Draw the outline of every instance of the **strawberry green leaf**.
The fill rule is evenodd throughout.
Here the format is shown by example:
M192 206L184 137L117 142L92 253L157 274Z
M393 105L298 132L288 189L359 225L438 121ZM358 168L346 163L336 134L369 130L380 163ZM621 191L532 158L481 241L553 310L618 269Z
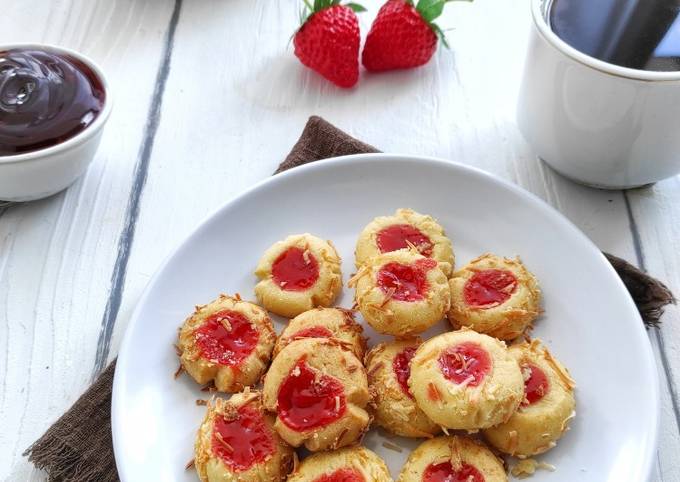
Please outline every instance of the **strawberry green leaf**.
M442 30L437 24L433 23L429 25L431 26L431 27L435 32L441 41L444 46L448 49L450 48L450 47L446 39L445 33Z
M355 3L351 2L353 3L348 3L344 5L348 7L351 9L355 12L359 13L360 12L365 12L366 10L366 8L359 4Z
M308 1L309 0L304 0L304 4L300 10L299 14L300 24L301 25L305 23L311 14L312 12L312 8Z
M320 11L334 6L341 5L342 0L303 0L304 5L301 12L300 19L300 23L304 24L311 16ZM362 5L352 2L345 5L355 12L362 12L366 10Z
M435 19L440 16L443 10L446 0L419 0L416 9L420 14L421 16L426 22L431 23Z
M440 39L446 48L450 48L446 40L445 35L441 28L433 22L438 17L442 14L445 4L454 1L464 1L471 2L474 0L419 0L416 7L417 12L421 15L422 19L429 25Z

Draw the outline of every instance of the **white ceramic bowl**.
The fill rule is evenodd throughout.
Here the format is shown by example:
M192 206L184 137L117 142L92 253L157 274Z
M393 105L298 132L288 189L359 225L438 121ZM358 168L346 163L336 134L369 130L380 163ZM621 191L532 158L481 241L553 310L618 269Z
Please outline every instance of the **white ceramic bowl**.
M680 173L680 137L676 134L680 129L680 72L662 72L637 70L608 63L589 56L573 48L554 33L546 19L552 0L531 0L533 22L518 107L518 124L525 137L540 157L561 174L584 184L608 188L630 188L652 183Z
M17 48L29 48L42 49L73 56L89 67L99 79L104 89L105 97L103 109L92 123L76 135L56 145L34 151L8 156L0 156L0 200L9 201L29 201L44 198L65 189L84 173L94 156L100 141L104 126L110 114L112 106L112 94L103 72L91 59L73 50L46 44L14 44L10 45L0 45L0 51Z

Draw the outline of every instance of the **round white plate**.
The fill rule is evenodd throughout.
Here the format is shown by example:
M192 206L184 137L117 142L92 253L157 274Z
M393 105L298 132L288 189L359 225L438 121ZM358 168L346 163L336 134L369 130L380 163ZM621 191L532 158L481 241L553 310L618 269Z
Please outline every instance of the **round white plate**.
M183 469L192 456L194 435L206 408L195 405L195 399L207 397L189 377L172 378L179 363L173 347L179 326L195 305L209 302L221 292L241 294L244 299L254 299L254 267L266 247L292 233L309 232L333 241L343 258L344 283L354 271L353 247L360 230L375 216L390 214L402 206L436 216L453 242L458 267L485 251L508 256L519 255L537 277L544 294L545 315L536 323L535 333L570 370L577 383L577 417L557 447L539 459L556 466L555 472L538 471L532 481L591 482L642 482L649 476L656 443L659 405L657 373L650 345L635 307L620 280L596 247L561 215L533 195L481 171L452 162L396 155L373 154L344 157L315 163L269 178L230 202L213 214L172 254L151 281L132 318L120 350L114 384L112 411L112 430L117 465L122 480L198 481L195 471ZM386 460L395 478L415 441L390 439L405 448L401 453L384 447L379 432L373 429L364 442ZM345 288L338 305L351 307L353 291ZM372 343L379 339L372 330L366 330Z

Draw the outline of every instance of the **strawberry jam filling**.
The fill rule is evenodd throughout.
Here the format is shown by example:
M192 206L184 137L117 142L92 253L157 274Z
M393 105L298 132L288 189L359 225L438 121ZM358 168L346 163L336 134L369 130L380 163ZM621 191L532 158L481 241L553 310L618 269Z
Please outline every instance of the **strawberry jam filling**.
M517 280L513 273L507 270L489 269L476 272L472 277L468 279L464 287L464 298L466 303L470 306L477 308L491 308L506 302L515 291L517 287Z
M335 471L329 474L325 474L313 480L313 482L366 482L365 479L361 473L355 469L349 468L342 468Z
M275 452L276 446L275 441L260 412L252 407L244 406L238 409L237 415L231 417L219 415L215 418L212 434L212 450L227 466L236 471L244 471L265 460Z
M302 358L297 363L281 384L278 394L279 419L290 429L298 431L305 431L332 423L342 417L346 410L346 402L343 385L336 378L316 372L309 367Z
M212 315L194 332L195 340L203 357L211 361L222 365L237 366L255 350L259 337L259 332L255 327L245 316L238 312L229 310L223 310Z
M481 472L473 466L463 462L459 468L454 468L450 462L444 462L437 464L430 464L426 469L422 478L422 482L485 482L485 479Z
M398 382L404 393L406 393L409 397L413 398L408 385L408 380L410 376L410 362L416 351L416 347L407 347L393 358L393 370Z
M388 263L381 268L377 275L377 286L392 299L399 301L411 302L423 300L428 288L427 277L427 271L437 266L437 262L430 259L420 259L411 265L409 265L393 262Z
M378 231L376 239L376 243L381 253L391 252L413 246L424 256L431 256L433 247L431 240L424 234L420 230L409 224L396 224Z
M298 331L288 338L295 340L305 338L332 338L333 334L328 328L321 326L312 326Z
M522 371L525 377L525 399L523 403L524 406L533 404L541 400L549 391L549 381L544 371L536 365L531 364L527 364L522 367Z
M319 267L318 262L309 250L304 250L297 247L291 247L279 255L272 265L272 274L274 282L282 289L286 291L303 291L312 287L319 277Z
M478 386L491 369L491 359L487 351L477 344L472 342L465 342L458 345L447 348L440 356L438 361L443 375L449 380L457 384L465 383L470 386Z

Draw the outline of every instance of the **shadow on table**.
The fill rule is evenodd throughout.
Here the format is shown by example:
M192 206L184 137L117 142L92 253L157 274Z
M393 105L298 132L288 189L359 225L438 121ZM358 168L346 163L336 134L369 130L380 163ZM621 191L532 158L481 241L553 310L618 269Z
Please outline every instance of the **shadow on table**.
M436 90L439 83L456 84L457 80L454 54L449 51L436 53L434 58L427 64L421 68L380 73L371 73L360 67L360 78L356 86L350 89L343 89L334 85L315 72L303 66L293 54L292 49L288 49L256 66L248 76L236 81L235 89L249 101L263 108L279 111L306 111L319 108L330 109L351 108L363 113L369 112L373 109L382 109L386 104L399 98L408 97L417 101L419 96Z

